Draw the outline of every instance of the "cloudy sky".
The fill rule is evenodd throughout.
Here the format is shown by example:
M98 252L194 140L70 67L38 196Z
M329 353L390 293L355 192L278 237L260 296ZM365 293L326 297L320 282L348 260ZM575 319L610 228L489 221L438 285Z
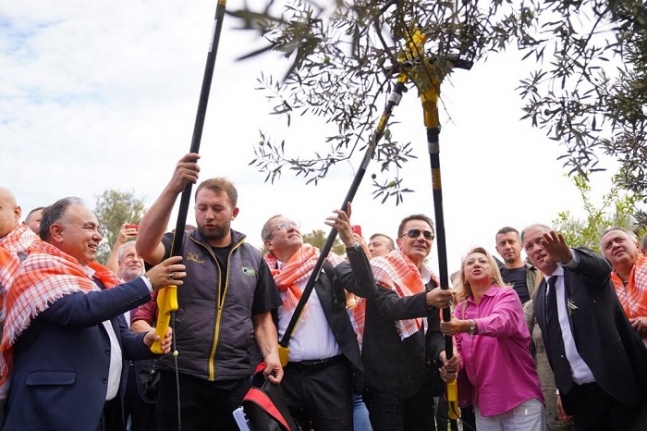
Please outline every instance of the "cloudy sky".
M82 0L0 2L0 184L13 190L25 214L31 209L70 195L80 196L93 208L96 195L107 189L131 190L151 204L168 181L177 161L189 148L216 4L216 0L102 0L89 2ZM474 244L493 248L495 231L506 224L520 228L535 222L550 223L562 209L581 212L577 191L564 176L558 145L520 119L522 103L514 90L528 71L519 54L510 51L477 64L471 71L457 71L443 87L444 123L440 139L445 218L450 271L458 268L461 256ZM272 54L253 61L238 62L234 60L258 44L257 35L236 30L234 19L225 17L201 148L201 178L226 175L238 186L240 214L233 227L248 234L250 243L261 246L260 229L266 218L281 212L302 223L302 230L328 229L322 221L342 203L360 160L338 165L319 186L306 186L287 171L276 184L264 183L265 175L248 166L261 129L282 132L263 93L254 89L261 72L282 76L288 65L282 57ZM378 171L378 163L371 164L355 201L353 218L367 236L377 231L393 235L401 218L417 211L433 215L430 170L422 112L414 91L410 91L396 111L398 141L413 141L418 159L406 165L403 176L416 193L406 195L404 204L382 203L371 196L370 174ZM289 144L321 151L327 150L320 124L306 119L299 123ZM596 175L593 186L602 193L609 190L609 175ZM229 0L228 9L239 9L241 2Z

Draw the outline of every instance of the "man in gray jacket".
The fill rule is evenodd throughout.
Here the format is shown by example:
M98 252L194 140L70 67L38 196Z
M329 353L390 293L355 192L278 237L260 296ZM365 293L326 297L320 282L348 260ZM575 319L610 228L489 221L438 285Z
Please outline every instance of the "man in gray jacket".
M250 352L256 343L266 365L264 372L273 384L281 381L283 372L278 355L277 331L271 313L281 302L276 286L259 251L245 242L245 235L232 229L230 225L238 214L236 188L225 178L212 178L202 182L195 192L195 216L198 228L175 239L183 241L182 254L186 267L185 289L177 291L179 308L176 314L175 338L180 385L180 411L183 430L239 430L231 413L239 406L250 385ZM177 196L189 182L196 183L198 176L197 154L189 153L182 158L177 165L172 179L141 221L136 244L137 251L148 264L155 264L170 254L174 234L163 235ZM160 430L178 430L177 387L175 381L175 358L167 356L160 359L157 366L160 370Z

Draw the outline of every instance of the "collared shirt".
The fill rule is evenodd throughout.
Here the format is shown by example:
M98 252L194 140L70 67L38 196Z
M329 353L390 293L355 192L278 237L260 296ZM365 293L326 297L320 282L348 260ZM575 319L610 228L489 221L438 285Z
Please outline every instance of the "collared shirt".
M516 292L511 287L500 287L493 285L482 296L478 305L471 296L457 306L453 314L459 319L473 319L479 331L474 335L463 333L456 334L455 338L462 363L472 388L472 403L480 409L482 415L486 417L507 413L532 398L544 402L535 364L528 347L530 343L530 334L524 318L522 307Z
M422 268L420 269L420 273L422 280L424 286L425 284L425 286L431 281L433 273L432 272L427 266L423 264ZM427 333L428 327L428 319L424 318L423 320L422 318L423 324L423 329L425 334Z
M295 327L290 340L290 349L289 358L290 362L297 362L307 360L315 360L326 359L341 354L341 350L329 325L315 288L313 290L305 308ZM286 311L285 307L281 306L277 309L280 316L278 331L280 340L285 332L294 310ZM308 279L295 284L302 292L305 288ZM278 261L278 268L282 269L285 263ZM286 292L281 292L281 300L285 299Z
M573 382L579 385L586 383L596 382L591 370L579 353L576 346L569 319L569 314L566 301L564 275L564 271L563 267L571 268L576 266L579 262L576 253L572 253L575 258L567 264L559 265L551 276L557 276L556 286L555 284L558 318L559 324L562 332L562 336L564 343L566 356L571 368L571 374ZM548 293L548 280L550 276L544 275L547 286L546 293Z
M117 396L119 389L122 370L123 366L122 351L118 341L117 336L110 320L101 322L109 337L110 343L110 359L107 391L105 401L114 399ZM86 266L85 269L89 277L92 278L94 274L94 270ZM147 286L149 286L151 282L147 282ZM145 277L143 277L145 281L147 281Z

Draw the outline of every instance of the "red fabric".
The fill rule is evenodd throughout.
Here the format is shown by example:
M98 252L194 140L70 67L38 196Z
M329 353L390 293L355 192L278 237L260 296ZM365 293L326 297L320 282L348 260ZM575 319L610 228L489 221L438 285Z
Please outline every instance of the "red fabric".
M260 389L252 387L247 393L244 398L244 401L252 402L258 405L267 413L274 419L282 425L286 430L291 430L286 420L281 413L276 407L272 401L267 394Z

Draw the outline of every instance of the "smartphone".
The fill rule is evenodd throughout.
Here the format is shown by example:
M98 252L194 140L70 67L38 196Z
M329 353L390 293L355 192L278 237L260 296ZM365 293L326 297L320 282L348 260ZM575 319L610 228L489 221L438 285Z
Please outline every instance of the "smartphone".
M126 227L128 229L134 229L138 230L138 226L140 225L136 224L127 224Z
M353 225L352 228L352 232L358 234L360 236L362 236L362 230L360 225Z

